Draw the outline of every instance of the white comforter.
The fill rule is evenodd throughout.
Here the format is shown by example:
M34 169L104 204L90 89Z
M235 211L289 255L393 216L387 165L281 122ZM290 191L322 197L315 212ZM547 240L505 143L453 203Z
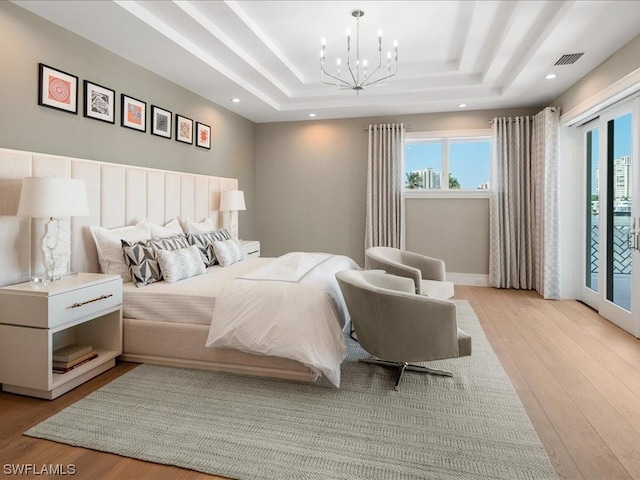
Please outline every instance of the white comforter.
M337 271L360 268L350 257L319 253L295 253L287 254L252 272L229 283L216 300L209 335L205 346L233 348L246 352L287 358L299 361L318 373L322 373L338 388L340 383L340 365L346 355L346 346L342 331L348 320L348 313L335 276Z

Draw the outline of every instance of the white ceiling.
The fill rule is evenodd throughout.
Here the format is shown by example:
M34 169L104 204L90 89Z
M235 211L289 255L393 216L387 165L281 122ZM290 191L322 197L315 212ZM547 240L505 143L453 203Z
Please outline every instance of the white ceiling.
M52 1L14 1L14 3L88 39L257 123L307 119L312 111L319 119L436 112L457 110L460 103L467 103L467 109L480 109L545 105L640 33L640 1L230 1ZM398 74L386 86L370 87L360 94L320 83L320 38L327 38L327 68L333 68L337 57L346 58L345 29L350 28L355 42L355 21L350 12L357 8L365 12L360 25L361 57L375 63L378 28L383 29L383 50L391 49L393 40L399 41ZM553 67L560 55L585 52L574 65ZM554 81L543 78L550 72L558 74ZM242 101L232 103L234 96Z

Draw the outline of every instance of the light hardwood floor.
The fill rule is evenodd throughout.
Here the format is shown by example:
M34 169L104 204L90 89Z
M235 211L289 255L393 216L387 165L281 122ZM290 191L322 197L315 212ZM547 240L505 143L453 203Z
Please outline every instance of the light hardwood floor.
M640 478L640 341L597 315L594 311L576 301L545 301L533 292L457 286L456 297L470 301L488 338L517 392L560 478L579 479L623 479ZM131 369L136 364L122 363L115 368L53 401L38 400L0 392L0 458L2 464L75 464L78 479L205 479L220 478L172 467L154 464L23 436L22 432Z

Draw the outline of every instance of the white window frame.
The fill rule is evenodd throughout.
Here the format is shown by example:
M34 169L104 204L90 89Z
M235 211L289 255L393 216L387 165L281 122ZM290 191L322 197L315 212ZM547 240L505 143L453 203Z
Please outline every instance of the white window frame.
M465 141L474 142L480 140L492 140L492 133L491 129L479 129L475 130L438 131L428 132L409 132L405 133L405 144L432 142L441 141L443 146L442 157L442 184L440 189L403 189L405 198L489 198L491 194L491 189L482 190L465 188L457 189L449 189L449 140L455 140L456 142ZM403 172L402 177L404 183L405 173L405 165L403 165Z

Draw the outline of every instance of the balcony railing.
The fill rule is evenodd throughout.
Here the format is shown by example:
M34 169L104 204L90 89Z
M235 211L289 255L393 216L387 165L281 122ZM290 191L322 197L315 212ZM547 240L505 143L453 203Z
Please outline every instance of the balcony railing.
M628 242L630 226L625 226L617 225L613 227L613 274L631 274L632 251ZM599 225L592 225L591 232L591 242L590 269L591 273L598 273L599 234Z

